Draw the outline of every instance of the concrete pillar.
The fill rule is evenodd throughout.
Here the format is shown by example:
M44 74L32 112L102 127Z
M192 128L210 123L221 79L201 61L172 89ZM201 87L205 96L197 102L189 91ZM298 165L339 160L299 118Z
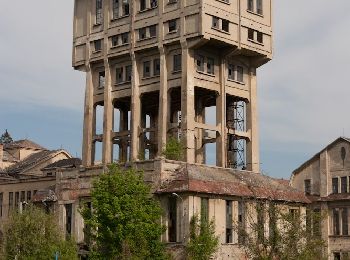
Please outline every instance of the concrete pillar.
M194 81L193 83L194 67L193 60L191 57L193 51L188 48L187 43L188 42L184 41L181 43L182 47L182 75L181 98L181 110L182 120L181 127L183 140L185 151L184 157L188 163L195 163L195 153L194 130L194 118L195 114L194 107Z
M105 70L105 76L104 99L104 108L103 135L103 144L102 161L104 165L108 164L112 162L112 141L111 134L113 130L113 114L112 91L112 84L111 79L110 66L108 60L105 60L104 64Z
M220 60L220 87L220 92L216 99L216 123L219 130L217 134L216 145L216 165L220 167L226 167L227 165L226 160L227 162L227 156L226 137L227 133L226 132L226 122L225 118L226 108L226 100L225 83L226 61L223 57Z
M88 166L92 165L92 148L93 126L93 116L94 112L93 95L94 90L93 86L93 82L91 68L88 64L86 74L86 87L85 94L84 117L83 137L82 152L82 165L84 166Z
M132 120L131 121L131 160L135 161L138 160L139 148L140 141L139 138L139 130L141 115L141 106L139 88L139 75L136 58L135 53L131 53L132 67L132 72L133 70L132 79L132 88L131 107L131 111L132 115L131 116Z
M158 151L156 155L161 156L166 144L167 140L167 126L169 117L168 114L168 87L167 72L168 72L167 68L166 55L165 51L164 46L160 46L159 48L160 58L160 83L159 100L158 133Z
M195 141L195 162L198 163L202 164L206 163L205 146L204 144L203 146L203 139L204 135L203 134L204 130L202 129L198 129L199 128L195 129L195 131L196 136ZM195 97L196 101L195 102L195 116L196 122L204 124L205 122L205 108L203 105L203 98L201 97Z
M260 171L259 150L259 146L258 123L258 119L257 96L257 87L256 72L256 68L251 67L249 71L250 87L250 101L247 105L247 128L250 133L250 140L247 144L246 158L247 160L247 170L249 170L257 173Z

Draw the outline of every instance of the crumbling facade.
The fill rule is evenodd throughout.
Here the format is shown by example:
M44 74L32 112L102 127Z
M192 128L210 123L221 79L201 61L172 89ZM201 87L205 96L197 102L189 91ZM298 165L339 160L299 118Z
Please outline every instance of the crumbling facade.
M165 145L170 137L175 137L181 140L185 147L184 160L190 163L212 163L218 166L259 172L259 148L257 114L257 85L256 72L257 68L270 60L272 56L272 0L186 0L182 1L154 0L127 0L123 1L111 0L75 0L74 29L73 68L86 72L86 85L82 160L85 166L95 165L101 157L103 163L134 161L142 159L154 159L161 155Z
M317 224L313 232L318 232L326 243L327 247L327 253L330 260L348 259L350 255L349 225L350 207L350 139L346 138L340 137L326 147L300 166L300 167L293 171L290 185L304 192L312 203L309 207L310 211L321 212L323 217L322 222Z

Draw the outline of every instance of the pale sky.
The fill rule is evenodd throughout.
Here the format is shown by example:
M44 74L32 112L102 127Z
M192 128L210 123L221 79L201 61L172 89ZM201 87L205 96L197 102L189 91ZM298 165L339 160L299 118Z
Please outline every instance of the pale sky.
M336 138L343 135L350 137L350 122L346 117L349 107L350 87L348 81L350 70L350 28L350 0L274 0L274 57L272 61L258 70L258 83L261 166L263 173L276 177L288 178L293 170ZM85 81L84 74L73 70L71 64L72 26L73 0L14 0L10 1L0 0L0 134L7 128L15 139L29 138L50 149L65 148L74 156L80 156L81 152L84 89Z

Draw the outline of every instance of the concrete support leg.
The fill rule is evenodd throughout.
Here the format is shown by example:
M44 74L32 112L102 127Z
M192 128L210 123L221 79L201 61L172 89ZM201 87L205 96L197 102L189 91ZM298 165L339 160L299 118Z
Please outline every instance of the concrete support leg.
M86 83L85 98L84 123L83 134L82 157L82 162L83 166L88 166L92 165L93 161L92 160L92 151L93 123L93 115L94 111L93 96L93 85L92 74L90 66L87 67L86 76Z
M112 84L111 79L110 66L108 60L105 60L105 77L104 100L104 108L103 135L103 144L102 161L104 165L106 165L112 162L112 141L111 136L113 129L113 111L112 96L111 98L112 92Z
M191 54L193 57L193 51L189 49L185 40L182 44L182 75L181 98L181 108L182 120L181 127L183 140L185 149L184 156L188 163L194 163L195 159L195 153L194 130L194 92L193 73L194 67L192 63Z
M256 72L256 68L250 68L249 74L250 82L250 101L247 105L247 128L250 133L250 140L247 144L247 170L250 170L254 172L260 172L259 149L259 144L258 125L258 121L257 114L258 116L257 99L257 87Z
M225 66L226 62L224 58L220 58L220 92L216 99L216 122L218 129L219 127L219 132L217 132L216 149L216 165L220 167L226 167L227 156L226 137L227 133L226 132L226 122L225 117L226 107L226 103L225 80L225 72L226 70Z
M131 108L132 114L131 119L132 117L131 126L131 160L135 161L138 160L140 139L139 136L139 130L141 115L141 106L139 88L139 74L137 66L136 58L134 53L131 54L132 64L132 68L133 72L132 77L132 87Z
M157 156L161 156L166 144L167 140L167 126L169 117L168 114L168 98L167 69L166 54L163 46L161 46L160 48L159 46L160 58L160 86L159 99L158 132L158 141Z

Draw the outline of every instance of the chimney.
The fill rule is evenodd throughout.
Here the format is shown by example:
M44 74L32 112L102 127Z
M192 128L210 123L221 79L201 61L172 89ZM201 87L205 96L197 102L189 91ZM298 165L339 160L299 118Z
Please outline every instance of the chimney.
M4 161L3 160L3 144L0 143L0 162Z

